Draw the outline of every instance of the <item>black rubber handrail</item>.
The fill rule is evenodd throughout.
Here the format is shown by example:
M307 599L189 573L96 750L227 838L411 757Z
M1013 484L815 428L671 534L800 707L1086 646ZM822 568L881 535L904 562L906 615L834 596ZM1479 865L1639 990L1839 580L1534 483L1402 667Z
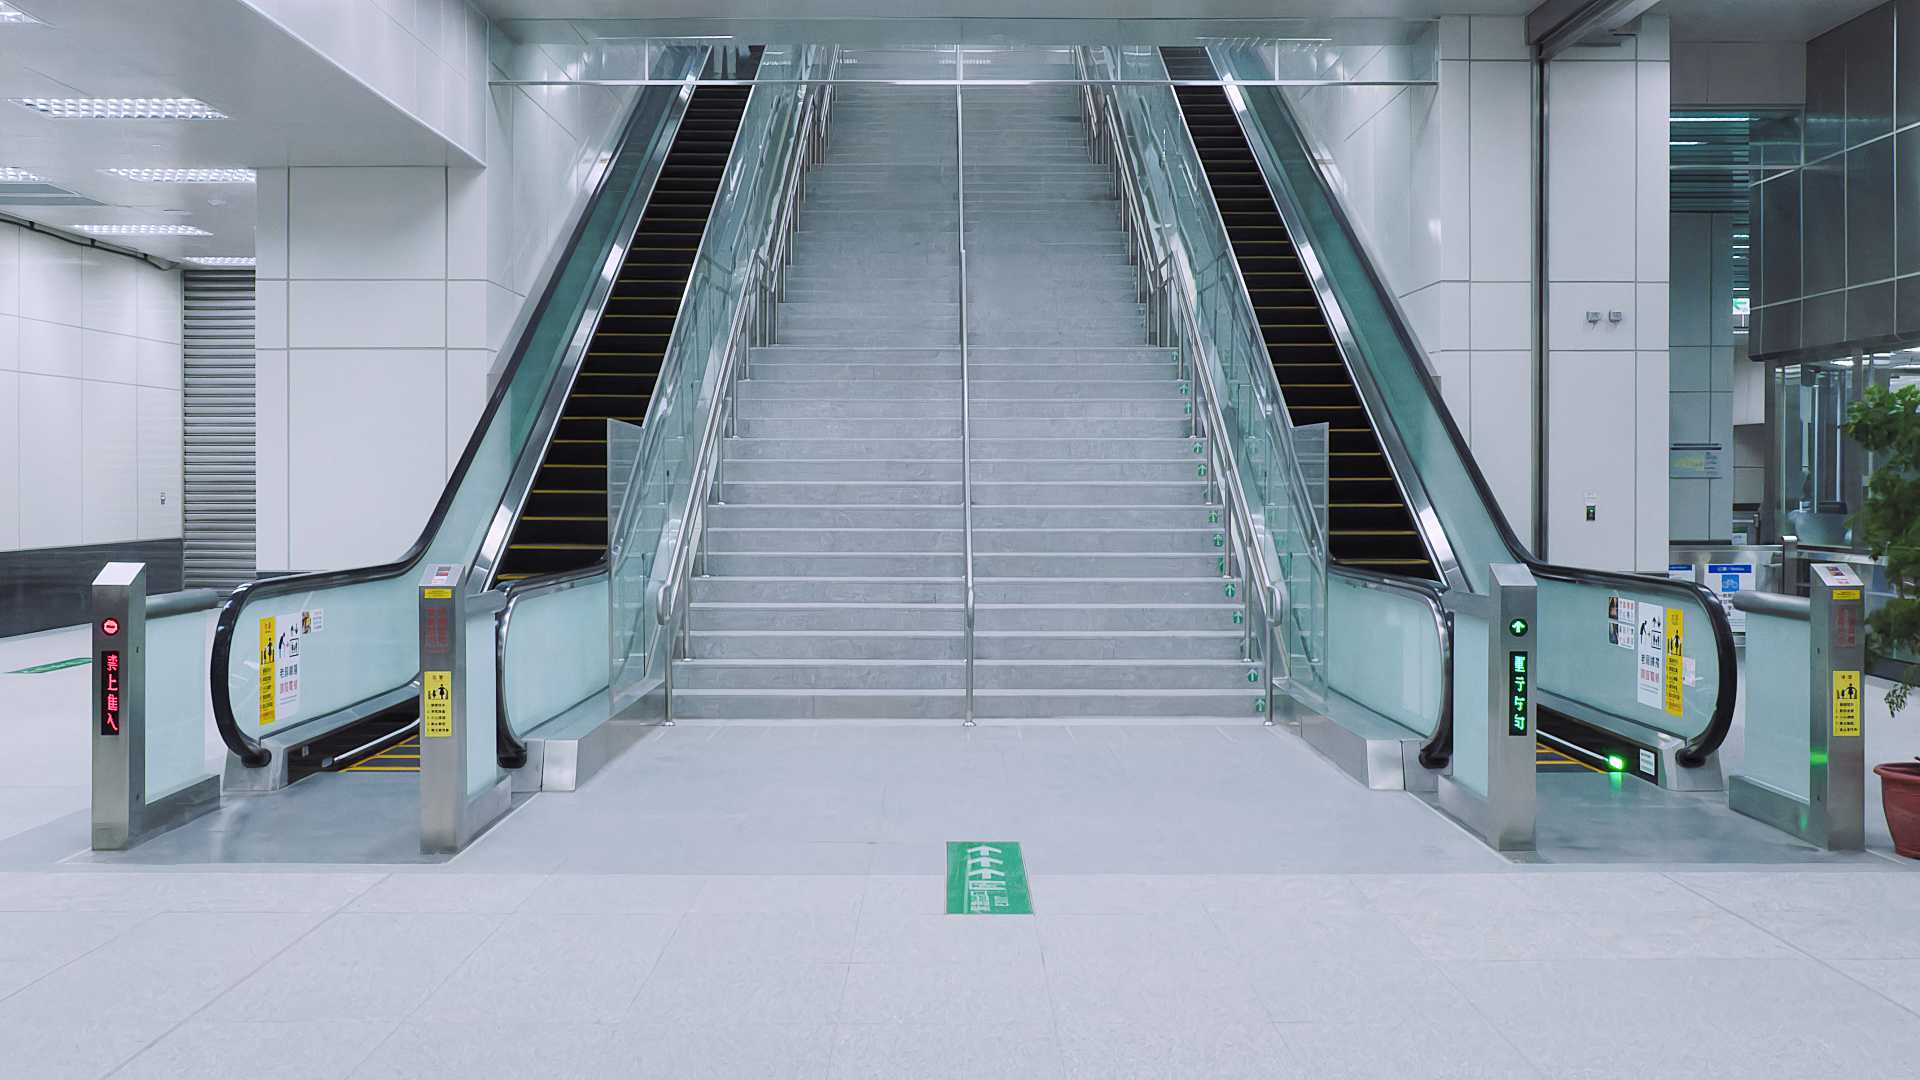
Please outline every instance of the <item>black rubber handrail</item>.
M517 338L511 357L496 384L465 449L417 539L398 560L369 567L286 575L248 582L235 589L223 602L216 623L209 665L209 689L216 727L228 750L247 768L261 768L272 762L272 751L242 730L234 716L228 674L234 635L243 609L253 600L396 578L410 570L423 557L437 534L506 398L514 379L562 284L564 258L556 263ZM636 96L607 166L564 242L563 252L572 250L593 222L593 211L620 175L617 166L637 140L650 133L639 130L648 112L646 105L662 98L643 91ZM390 695L397 688L390 688L364 700ZM679 89L667 89L666 95L679 94Z
M1388 321L1405 354L1417 360L1411 365L1490 519L1515 562L1527 566L1536 578L1580 584L1612 585L1690 597L1705 609L1714 638L1719 674L1715 707L1705 729L1679 749L1676 759L1682 767L1699 768L1720 748L1730 731L1738 684L1736 647L1729 619L1717 596L1702 585L1648 575L1567 567L1538 560L1517 537L1466 443L1424 360L1425 354L1373 262L1367 256L1341 200L1330 196L1334 188L1325 163L1307 147L1298 118L1283 94L1270 87L1246 87L1243 92L1272 94L1291 130L1287 132L1313 170L1342 238L1361 256L1356 261L1367 277L1366 285L1382 298ZM1269 178L1268 187L1285 219L1289 208L1283 187ZM1296 208L1287 224L1291 230L1302 216Z

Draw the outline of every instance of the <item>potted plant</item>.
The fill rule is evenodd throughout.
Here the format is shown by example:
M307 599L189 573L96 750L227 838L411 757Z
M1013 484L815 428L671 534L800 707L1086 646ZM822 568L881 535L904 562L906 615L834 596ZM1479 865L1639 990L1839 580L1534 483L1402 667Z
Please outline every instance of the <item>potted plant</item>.
M1870 477L1861 510L1852 518L1856 534L1876 557L1884 558L1894 595L1868 618L1868 646L1885 657L1920 656L1920 386L1909 385L1895 391L1875 386L1850 407L1844 431L1861 446L1878 457L1879 464ZM1898 854L1920 859L1920 760L1876 765L1875 772L1881 778L1884 809ZM1919 674L1914 663L1904 663L1886 699L1891 713L1902 711Z

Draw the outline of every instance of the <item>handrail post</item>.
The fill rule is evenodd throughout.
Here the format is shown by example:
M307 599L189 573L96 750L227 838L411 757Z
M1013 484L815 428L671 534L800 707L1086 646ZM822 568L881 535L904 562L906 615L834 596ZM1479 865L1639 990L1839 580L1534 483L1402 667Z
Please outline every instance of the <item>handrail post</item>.
M964 96L959 83L964 79L964 47L955 45L956 70L955 91L956 117L956 187L959 287L959 343L961 378L962 507L963 511L965 680L964 725L970 727L976 725L975 706L975 592L971 479L971 449L967 254L965 232Z

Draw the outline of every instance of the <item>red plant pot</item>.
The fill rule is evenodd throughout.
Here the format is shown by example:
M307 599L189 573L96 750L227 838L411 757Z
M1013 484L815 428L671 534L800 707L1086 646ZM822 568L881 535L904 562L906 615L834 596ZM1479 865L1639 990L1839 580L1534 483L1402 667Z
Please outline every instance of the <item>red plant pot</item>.
M1878 765L1873 770L1881 778L1883 806L1897 855L1920 860L1920 762L1903 762Z

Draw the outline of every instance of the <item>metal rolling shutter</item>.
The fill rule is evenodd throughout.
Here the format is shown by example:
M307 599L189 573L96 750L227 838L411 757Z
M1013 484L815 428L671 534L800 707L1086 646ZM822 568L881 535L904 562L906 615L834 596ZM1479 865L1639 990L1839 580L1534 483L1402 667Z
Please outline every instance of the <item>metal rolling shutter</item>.
M253 578L256 572L255 471L255 287L252 271L189 271L184 274L184 586L230 588Z

